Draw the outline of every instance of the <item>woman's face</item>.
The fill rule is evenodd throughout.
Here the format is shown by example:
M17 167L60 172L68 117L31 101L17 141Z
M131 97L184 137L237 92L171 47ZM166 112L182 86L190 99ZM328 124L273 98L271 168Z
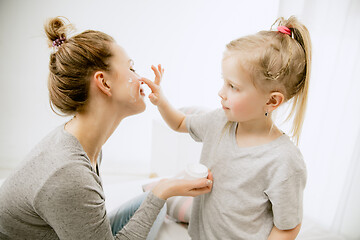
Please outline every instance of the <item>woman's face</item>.
M130 114L136 114L144 111L146 107L144 100L145 95L140 81L139 82L140 77L135 71L133 67L134 63L128 56L124 50L124 49L114 43L112 45L113 52L113 56L110 63L111 69L109 75L111 79L111 93L116 105L123 110L125 110Z

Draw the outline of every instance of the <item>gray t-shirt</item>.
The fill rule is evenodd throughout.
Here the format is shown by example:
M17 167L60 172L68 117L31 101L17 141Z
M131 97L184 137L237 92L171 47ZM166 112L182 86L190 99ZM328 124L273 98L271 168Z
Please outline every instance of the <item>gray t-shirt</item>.
M114 237L111 231L110 221L107 216L104 194L101 179L93 168L88 157L77 139L72 135L64 130L64 124L45 137L30 153L21 167L4 182L0 189L0 239L80 239L93 240L106 239L145 239L154 221L165 202L150 193L147 198L125 227Z
M274 225L282 230L295 228L302 221L303 201L303 192L306 182L306 168L300 151L285 134L267 144L251 147L239 147L236 142L236 123L232 123L229 128L224 128L228 120L221 108L204 114L187 116L186 125L192 138L197 141L204 142L200 162L208 167L213 172L214 182L212 192L195 198L189 225L189 233L193 240L233 239L256 240L263 240L267 239Z

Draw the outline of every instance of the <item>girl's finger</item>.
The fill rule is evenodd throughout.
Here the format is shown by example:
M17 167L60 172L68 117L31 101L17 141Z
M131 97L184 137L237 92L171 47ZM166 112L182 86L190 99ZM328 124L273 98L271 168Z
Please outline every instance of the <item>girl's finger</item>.
M161 72L159 72L159 71L156 67L152 65L151 67L155 75L155 84L159 85L161 80Z
M161 76L160 81L161 83L162 79L164 72L164 68L161 67L161 64L158 65L158 69L159 71Z
M161 77L160 72L153 64L151 67L151 68L156 76L157 77Z
M143 77L139 80L142 81L146 84L147 84L149 88L150 88L152 92L156 92L158 89L158 85L157 85L153 82L150 80L146 78Z
M148 96L149 98L152 103L156 103L157 99L157 97L152 93Z
M164 67L163 69L160 63L158 66L159 73L160 72L162 75L164 71Z

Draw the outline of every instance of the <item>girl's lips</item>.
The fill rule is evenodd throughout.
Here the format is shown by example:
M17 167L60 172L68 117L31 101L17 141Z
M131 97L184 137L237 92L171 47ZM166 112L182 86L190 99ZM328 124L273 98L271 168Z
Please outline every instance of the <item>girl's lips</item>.
M229 110L229 108L228 108L223 105L222 104L222 108L225 110Z

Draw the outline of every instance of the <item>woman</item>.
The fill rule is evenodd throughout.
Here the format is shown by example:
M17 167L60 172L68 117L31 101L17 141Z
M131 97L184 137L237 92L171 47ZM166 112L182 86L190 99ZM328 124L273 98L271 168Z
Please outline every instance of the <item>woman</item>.
M121 47L115 43L113 38L102 32L89 30L69 38L66 36L70 26L61 18L53 18L45 26L45 31L54 50L50 57L48 86L51 107L66 115L74 115L71 120L55 129L33 149L22 166L4 182L0 190L0 239L145 239L151 227L167 198L177 195L197 196L211 191L212 183L212 174L206 179L189 181L183 180L162 180L147 196L140 207L124 228L120 229L125 224L118 221L119 213L108 218L105 206L105 199L99 172L99 164L101 160L101 148L124 118L144 111L146 106L143 99L144 95L138 76L133 68L133 62Z

